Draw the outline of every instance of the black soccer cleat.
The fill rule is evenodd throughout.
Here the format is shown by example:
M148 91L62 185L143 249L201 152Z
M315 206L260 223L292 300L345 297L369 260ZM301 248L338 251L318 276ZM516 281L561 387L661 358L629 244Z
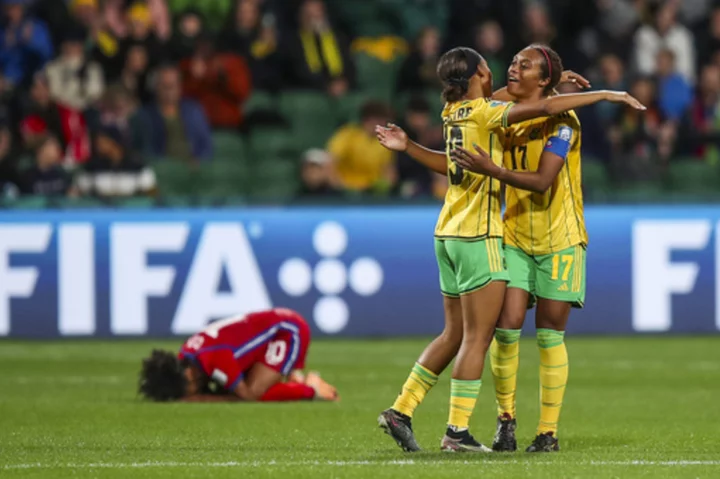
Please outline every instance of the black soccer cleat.
M493 451L500 452L515 452L517 449L517 443L515 434L516 428L516 419L512 418L512 420L509 415L504 415L497 418L497 428L492 447Z
M559 442L552 432L537 435L535 439L531 445L525 451L531 453L546 452L554 452L559 451Z
M447 452L476 452L487 453L492 452L492 450L475 440L473 436L466 430L460 432L456 432L449 428L448 428L441 442L441 450Z
M414 452L422 450L415 439L411 423L411 418L390 408L382 412L378 418L379 427L383 429L385 433L392 437L401 448L407 452Z

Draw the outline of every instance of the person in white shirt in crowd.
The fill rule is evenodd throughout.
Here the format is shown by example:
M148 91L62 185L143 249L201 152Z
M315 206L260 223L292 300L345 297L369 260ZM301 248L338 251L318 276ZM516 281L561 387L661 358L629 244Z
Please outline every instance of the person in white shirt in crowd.
M85 33L80 29L72 28L66 32L60 48L60 56L48 64L45 71L49 84L52 98L61 104L79 111L83 111L101 97L105 88L104 74L100 64L89 59L84 52Z
M636 32L634 40L634 59L639 75L652 75L656 74L657 58L661 50L671 50L675 55L677 71L690 83L694 85L696 73L696 54L693 35L688 29L677 21L678 0L668 0L661 4L653 4L650 9L654 23L644 25Z

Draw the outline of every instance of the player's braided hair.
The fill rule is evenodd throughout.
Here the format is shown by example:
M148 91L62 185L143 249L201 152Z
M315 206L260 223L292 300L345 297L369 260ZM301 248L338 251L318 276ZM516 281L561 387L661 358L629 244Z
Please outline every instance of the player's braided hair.
M549 79L550 81L547 86L543 89L543 95L550 95L559 83L563 72L563 66L561 58L558 53L548 46L543 44L533 44L528 47L536 50L542 55L543 59L541 65L542 79Z
M184 361L180 361L174 353L157 349L152 351L150 357L144 359L142 363L142 368L139 379L139 393L143 395L148 399L155 401L170 401L179 399L185 394L186 386L186 379L183 371L188 364Z
M450 103L459 101L467 94L469 87L469 82L472 77L477 72L477 68L482 60L481 54L471 48L459 47L450 50L444 54L440 59L437 68L437 73L444 87L442 97L444 101Z

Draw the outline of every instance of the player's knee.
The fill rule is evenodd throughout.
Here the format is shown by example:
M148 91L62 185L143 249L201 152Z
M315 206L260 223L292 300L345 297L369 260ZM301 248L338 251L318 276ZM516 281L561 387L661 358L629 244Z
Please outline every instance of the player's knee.
M463 339L463 331L462 327L448 327L446 326L440 336L441 340L449 344L459 346Z
M525 311L522 312L507 310L504 309L502 312L498 321L497 328L504 329L521 329L524 322L525 316Z

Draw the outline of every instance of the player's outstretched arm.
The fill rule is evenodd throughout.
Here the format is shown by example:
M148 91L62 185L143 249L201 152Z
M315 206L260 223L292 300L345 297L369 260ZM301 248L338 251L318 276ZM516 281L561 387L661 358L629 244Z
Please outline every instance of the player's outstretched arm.
M381 144L388 149L399 152L405 152L412 158L432 170L443 175L447 175L447 161L445 153L440 151L431 150L409 139L405 131L393 124L390 124L386 127L378 125L375 129L376 135Z
M626 92L603 90L585 93L560 95L533 102L512 105L507 112L506 121L507 125L541 117L553 116L567 111L584 107L603 101L607 101L615 103L624 103L638 110L646 110L646 107L636 99Z
M513 187L538 193L543 193L548 190L563 167L565 160L557 154L547 151L543 152L537 171L517 171L509 170L495 164L487 153L476 145L474 145L475 153L462 148L456 148L451 154L451 158L459 166L466 170L492 177L504 183Z

